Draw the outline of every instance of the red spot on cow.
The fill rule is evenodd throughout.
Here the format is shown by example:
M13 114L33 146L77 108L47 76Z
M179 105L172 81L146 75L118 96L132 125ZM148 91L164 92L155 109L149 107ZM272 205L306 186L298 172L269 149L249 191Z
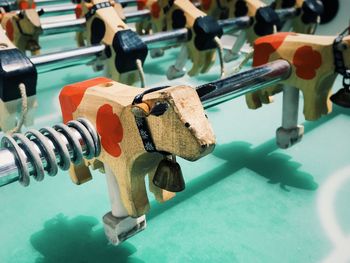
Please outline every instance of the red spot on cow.
M81 102L86 90L91 87L101 84L111 82L112 80L105 78L99 77L101 78L97 78L77 83L65 86L62 90L59 96L59 99L64 123L68 123L67 122L73 119L73 114L76 110Z
M99 134L101 138L101 144L104 150L114 157L117 157L121 155L121 149L119 144L122 140L123 136L123 130L122 125L118 116L115 113L114 115L112 106L108 104L105 104L99 108L97 112L96 123L96 127Z
M11 20L8 20L6 24L6 33L10 40L13 41L14 39L14 30Z
M313 50L311 46L302 46L297 49L294 55L292 64L296 67L296 75L300 78L307 80L311 80L312 79L316 76L316 72L318 68L322 65L322 58L321 54L317 50Z
M145 9L147 1L148 0L137 0L137 6L138 10L142 10Z
M259 38L255 41L254 46L253 66L259 66L265 64L269 61L270 55L274 53L282 44L287 36L292 35L296 35L295 33L291 32L281 32L283 33L279 33L262 37Z
M21 10L30 9L30 5L29 5L28 1L20 1L18 5L19 9Z
M207 9L208 11L211 5L212 1L213 0L202 0L202 5L201 5L203 9L207 11Z
M157 18L159 18L160 13L161 9L158 3L159 2L154 2L151 6L151 11L150 9L152 17Z
M75 12L76 18L80 18L82 15L82 11L83 13L82 9L82 5L81 4L77 4L75 10Z

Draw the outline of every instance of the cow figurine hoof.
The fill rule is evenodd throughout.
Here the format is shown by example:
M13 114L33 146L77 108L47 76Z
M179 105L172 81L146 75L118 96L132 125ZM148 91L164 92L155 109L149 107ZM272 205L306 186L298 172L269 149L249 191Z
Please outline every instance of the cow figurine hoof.
M297 127L286 129L282 127L279 127L276 132L276 142L279 147L283 149L289 148L291 146L297 143L302 139L304 132L304 126L300 125L297 126Z
M103 216L104 227L105 233L108 239L113 245L117 245L146 228L146 220L145 215L141 216L142 217L134 218L129 216L125 217L117 217L113 216L111 212L108 213Z
M155 49L150 50L150 55L152 58L156 58L161 57L164 55L164 50L159 48Z
M167 73L167 77L170 81L171 80L182 77L186 74L186 68L179 69L174 65L173 65L169 67Z
M236 60L240 57L240 52L236 53L237 52L233 52L230 50L231 51L227 51L227 52L224 56L224 60L226 63Z

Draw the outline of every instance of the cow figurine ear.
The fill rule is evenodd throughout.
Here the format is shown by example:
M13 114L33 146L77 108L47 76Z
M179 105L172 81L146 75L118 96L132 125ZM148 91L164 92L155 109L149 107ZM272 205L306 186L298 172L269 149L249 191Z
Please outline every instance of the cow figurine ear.
M24 17L24 12L22 9L17 15L18 19L23 19Z
M169 107L169 104L166 102L157 102L152 108L150 112L150 115L158 116L157 117L162 115L166 112Z
M139 103L134 105L133 104L131 109L132 113L136 116L135 117L143 118L146 117L150 115L150 109L147 103L141 102L143 103Z
M38 12L39 17L40 16L44 14L44 9L40 9Z

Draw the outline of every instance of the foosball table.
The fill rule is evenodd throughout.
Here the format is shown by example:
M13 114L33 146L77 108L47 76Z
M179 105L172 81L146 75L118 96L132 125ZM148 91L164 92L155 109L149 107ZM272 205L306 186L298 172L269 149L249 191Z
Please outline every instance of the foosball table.
M346 131L350 126L350 69L349 4L346 0L334 1L302 0L290 1L230 0L214 1L122 0L118 1L96 0L76 2L40 0L36 1L1 1L0 60L0 187L0 262L306 262L346 262L350 260L348 231L350 214L347 201L350 196L350 148Z

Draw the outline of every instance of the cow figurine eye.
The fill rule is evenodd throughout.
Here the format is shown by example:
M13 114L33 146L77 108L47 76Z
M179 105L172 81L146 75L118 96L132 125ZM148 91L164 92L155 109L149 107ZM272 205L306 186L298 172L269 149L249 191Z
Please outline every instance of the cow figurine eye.
M152 108L150 114L156 116L160 116L164 114L167 110L169 108L169 104L166 102L156 102L154 106Z
M186 128L189 128L191 126L190 123L186 122L185 125Z

